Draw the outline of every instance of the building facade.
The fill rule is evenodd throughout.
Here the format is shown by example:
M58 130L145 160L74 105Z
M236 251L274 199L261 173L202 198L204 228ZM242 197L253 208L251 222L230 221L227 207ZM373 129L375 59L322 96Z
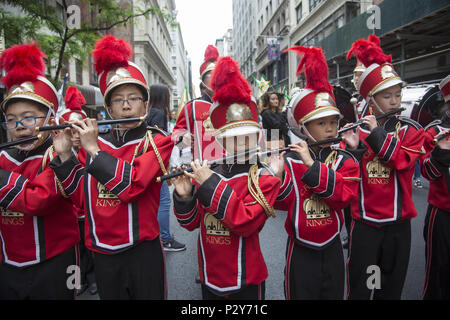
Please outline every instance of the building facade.
M255 26L256 16L256 8L257 0L233 0L232 6L233 14L233 58L239 62L242 73L253 85L254 83L252 76L257 77L257 70L255 61L256 51L256 30Z
M450 72L450 23L450 0L381 0L363 1L333 0L233 0L234 57L240 62L242 70L247 79L254 83L253 77L260 79L263 74L274 88L281 87L304 86L303 76L296 77L296 70L299 60L293 53L283 53L284 49L297 45L323 47L328 64L330 73L330 82L334 85L339 85L351 91L353 87L351 80L354 67L356 62L354 58L347 62L345 57L353 42L362 37L367 38L369 34L375 34L380 37L383 50L393 56L393 63L401 77L410 83L437 82Z
M216 41L215 45L219 52L219 56L228 56L232 57L233 55L233 29L228 29L224 36L222 38L216 39Z
M188 54L185 48L180 24L176 26L173 26L171 30L172 44L171 58L172 72L175 79L175 83L172 89L172 107L176 110L181 99L185 88L189 89L190 78L189 77L189 69L190 65L189 63ZM185 104L188 101L184 101Z
M176 80L172 68L173 64L172 57L172 53L173 41L171 35L171 28L161 15L152 12L148 18L142 16L135 18L133 33L133 40L135 56L135 63L140 66L147 78L148 84L160 83L168 86L171 90L176 84ZM151 7L154 7L161 10L165 8L170 13L174 12L175 8L175 0L170 0L160 1L154 0L133 0L133 8L136 10L140 9L145 10Z

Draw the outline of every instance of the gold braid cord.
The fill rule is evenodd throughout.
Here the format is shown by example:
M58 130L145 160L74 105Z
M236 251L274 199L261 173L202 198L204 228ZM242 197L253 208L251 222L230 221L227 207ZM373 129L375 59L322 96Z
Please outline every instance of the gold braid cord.
M394 135L393 135L397 140L399 137L399 132L401 128L401 123L400 121L396 123Z
M426 153L424 147L422 146L421 150L416 150L412 149L402 146L400 147L408 151L421 154L425 154ZM397 123L395 129L394 136L397 140L399 137L399 132L401 128L401 123L400 121L398 122Z
M159 164L164 175L166 175L168 174L168 170L164 165L163 161L159 152L153 139L151 131L147 131L146 138L150 143L154 151L157 158ZM148 142L147 145L148 147Z
M44 155L41 167L41 173L45 169L47 165L48 159L51 161L53 160L54 147L52 144L46 151ZM64 189L61 182L57 176L55 174L55 180L60 191L62 196L65 198L69 198Z
M324 163L327 166L329 166L330 162L332 165L335 161L337 157L337 151L335 150L331 152L326 159ZM332 169L335 170L334 166L332 166Z
M276 217L275 211L273 207L268 204L267 199L266 199L259 186L258 164L254 164L256 165L252 165L249 171L248 178L248 188L251 194L255 199L263 208L268 216L271 217Z

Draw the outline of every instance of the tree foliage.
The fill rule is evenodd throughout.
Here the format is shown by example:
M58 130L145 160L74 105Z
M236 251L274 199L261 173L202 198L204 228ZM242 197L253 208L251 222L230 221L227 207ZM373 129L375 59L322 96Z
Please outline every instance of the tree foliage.
M63 63L71 57L75 57L80 60L86 60L94 46L96 40L113 28L126 26L134 21L136 17L144 16L148 19L152 15L159 15L170 24L175 24L172 14L166 10L147 5L146 9L134 8L126 1L104 0L81 0L77 1L63 0L40 0L36 1L24 0L0 0L0 4L8 5L13 11L0 8L0 29L4 30L6 47L25 42L35 39L47 56L47 65L51 73L50 80L59 87ZM70 5L86 6L87 3L88 13L83 15L79 27L72 29L67 22L71 17L68 11ZM151 1L143 1L148 3Z

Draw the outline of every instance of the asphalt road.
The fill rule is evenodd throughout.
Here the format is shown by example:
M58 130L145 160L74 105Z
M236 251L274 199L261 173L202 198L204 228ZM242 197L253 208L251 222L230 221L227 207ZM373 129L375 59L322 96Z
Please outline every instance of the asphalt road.
M186 244L187 250L180 252L166 252L166 262L168 293L168 300L201 300L201 290L200 285L194 281L198 271L197 256L197 243L198 231L190 232L180 227L172 213L171 218L171 231L175 236L176 240ZM266 282L266 300L284 300L284 293L283 288L285 260L285 249L287 236L284 227L286 212L277 211L277 217L268 220L260 235L260 240L264 257L265 257L269 272L269 276ZM424 189L413 189L413 199L418 211L418 217L412 220L412 241L409 268L402 296L404 300L421 300L425 271L425 247L422 234L427 205L428 183L422 179ZM98 295L93 296L86 292L77 298L81 300L93 300L98 299ZM341 235L346 234L345 227ZM344 250L345 256L348 251Z

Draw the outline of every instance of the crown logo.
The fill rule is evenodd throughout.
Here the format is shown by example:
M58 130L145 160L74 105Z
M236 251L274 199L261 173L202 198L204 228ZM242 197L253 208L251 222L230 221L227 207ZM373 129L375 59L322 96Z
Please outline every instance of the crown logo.
M230 231L225 227L224 227L222 223L216 219L213 215L209 213L205 215L204 222L206 229L206 235L225 236L230 236Z
M23 213L8 211L10 210L6 210L3 208L1 208L2 217L23 217L24 215Z
M373 157L375 158L371 161L367 163L366 168L368 173L368 177L371 178L379 178L388 179L390 176L391 172L391 168L385 165L380 161L378 157Z
M303 209L306 214L308 220L309 219L319 219L326 218L330 217L330 209L314 192L312 195L303 202Z
M108 190L107 190L105 186L104 186L100 183L98 183L97 186L98 194L98 198L101 199L118 199L117 195L116 195L112 193Z

